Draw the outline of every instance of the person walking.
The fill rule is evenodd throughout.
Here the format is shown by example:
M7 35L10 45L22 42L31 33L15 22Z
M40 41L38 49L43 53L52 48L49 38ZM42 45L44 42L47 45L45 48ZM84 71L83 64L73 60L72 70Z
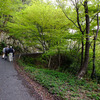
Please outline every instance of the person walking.
M14 49L13 50L12 46L10 46L9 51L9 60L10 62L14 60L13 59Z
M7 60L9 52L9 47L8 45L5 49L5 60Z
M2 53L3 51L2 59L6 58L5 57L5 48L7 47L4 47Z

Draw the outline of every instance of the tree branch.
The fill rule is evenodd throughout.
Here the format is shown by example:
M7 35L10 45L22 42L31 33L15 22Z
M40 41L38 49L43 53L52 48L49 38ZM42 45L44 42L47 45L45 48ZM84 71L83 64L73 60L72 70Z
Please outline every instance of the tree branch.
M82 28L79 21L79 8L76 6L77 17L77 21L80 31L83 32L82 29Z
M75 23L73 20L68 17L63 9L62 10L63 12L68 19L78 28L79 28Z
M73 0L71 0L71 1L75 7L76 7L76 6Z
M89 23L91 23L94 19L96 17L97 13L93 16L93 17Z
M62 11L69 20L78 28L79 28L72 19L69 18L63 8L59 0L56 1L59 3L59 4ZM74 2L72 0L70 1Z

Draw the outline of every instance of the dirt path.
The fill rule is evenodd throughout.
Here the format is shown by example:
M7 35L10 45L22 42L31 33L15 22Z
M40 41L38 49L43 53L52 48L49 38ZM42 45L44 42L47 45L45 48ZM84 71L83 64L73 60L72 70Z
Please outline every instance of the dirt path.
M35 91L33 92L28 88L27 87L25 84L22 83L24 83L22 79L18 74L16 70L14 68L13 62L10 62L5 60L0 57L0 100L42 100L40 96L39 98L39 96Z

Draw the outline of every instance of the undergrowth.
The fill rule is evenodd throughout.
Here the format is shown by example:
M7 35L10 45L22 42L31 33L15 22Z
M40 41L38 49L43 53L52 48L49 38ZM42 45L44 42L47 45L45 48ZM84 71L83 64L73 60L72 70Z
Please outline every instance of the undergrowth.
M75 99L73 100L81 100L86 99L84 100L89 100L93 99L94 100L100 100L100 86L95 82L88 82L88 81L83 79L81 80L77 79L74 75L72 75L67 72L67 74L55 71L56 70L51 70L47 69L39 68L34 65L34 66L27 65L20 60L18 62L20 66L23 66L25 71L29 73L32 79L35 80L41 84L42 84L42 86L46 87L50 93L55 94L62 97L67 100L71 99L71 100Z

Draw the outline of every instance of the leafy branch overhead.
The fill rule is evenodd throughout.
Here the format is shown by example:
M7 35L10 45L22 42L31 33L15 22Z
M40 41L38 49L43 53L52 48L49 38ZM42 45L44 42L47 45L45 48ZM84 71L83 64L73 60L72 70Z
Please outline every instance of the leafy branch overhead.
M54 51L56 56L56 52L59 56L59 66L61 61L61 55L59 55L63 52L67 52L71 55L73 54L72 51L77 52L79 56L78 55L76 63L77 62L79 61L79 69L77 70L77 74L79 78L83 77L86 73L87 72L90 60L89 58L93 59L92 58L90 54L92 50L94 45L93 46L95 35L96 37L96 44L100 43L99 25L98 23L100 19L99 15L98 17L100 11L99 0L56 0L52 1L44 0L15 0L17 1L11 0L1 0L0 3L1 7L0 8L0 29L1 31L5 31L12 37L13 37L18 40L24 45L27 47L31 47L38 48L43 52L49 54ZM50 62L51 57L50 55L49 64ZM98 48L99 44L95 47ZM76 51L73 50L78 50Z

